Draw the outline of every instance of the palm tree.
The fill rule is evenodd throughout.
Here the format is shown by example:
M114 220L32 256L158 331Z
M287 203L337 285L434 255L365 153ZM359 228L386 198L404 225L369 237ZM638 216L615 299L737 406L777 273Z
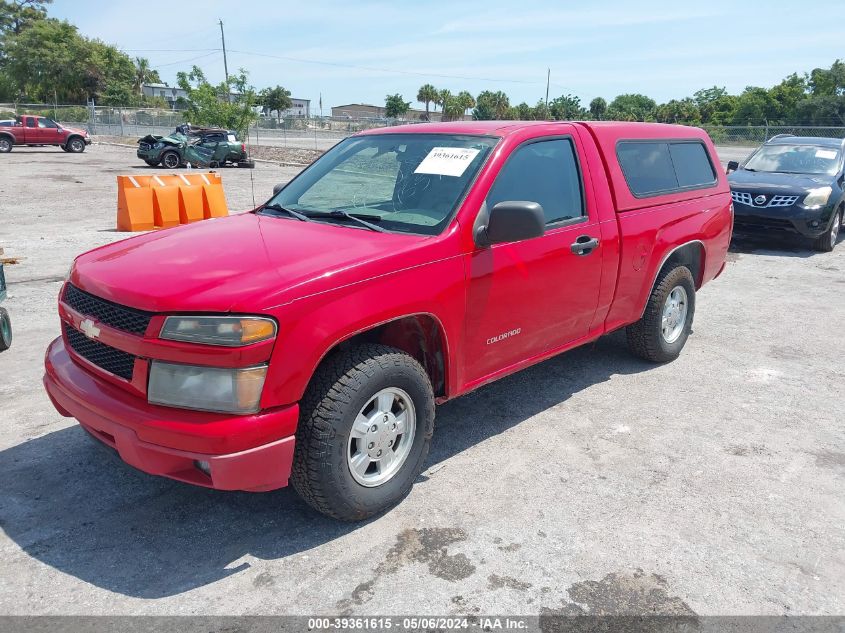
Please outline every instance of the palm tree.
M462 108L462 118L468 109L473 109L476 105L476 101L472 95L467 91L461 91L456 97L459 103Z
M417 100L425 104L426 116L426 120L430 120L429 113L429 104L436 101L438 99L439 93L437 89L432 85L427 83L420 87L417 96Z
M157 77L157 72L151 69L148 59L140 57L134 59L135 66L135 70L133 82L134 87L141 95L143 91L142 88L143 84L150 82Z

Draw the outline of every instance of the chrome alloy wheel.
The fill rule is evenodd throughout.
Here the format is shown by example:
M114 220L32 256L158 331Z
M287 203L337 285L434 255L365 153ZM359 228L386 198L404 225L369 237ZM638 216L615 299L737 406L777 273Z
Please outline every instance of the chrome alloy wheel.
M830 231L830 241L831 247L835 247L841 227L841 221L842 215L839 211L835 215Z
M353 424L348 443L347 460L350 472L355 481L366 487L376 487L389 481L399 470L407 459L413 444L416 426L415 408L410 396L402 389L391 387L377 392L360 411Z
M674 343L681 335L685 326L688 310L688 300L686 290L681 286L676 286L670 293L664 305L662 313L661 327L662 335L666 343Z

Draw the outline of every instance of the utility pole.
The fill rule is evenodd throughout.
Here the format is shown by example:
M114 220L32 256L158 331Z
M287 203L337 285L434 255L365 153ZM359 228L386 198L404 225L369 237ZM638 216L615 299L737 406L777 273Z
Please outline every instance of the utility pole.
M229 79L227 61L226 48L225 43L225 39L222 19L219 20L224 61L224 68L225 78L227 93L227 101L231 103L231 91L229 83Z
M546 118L549 119L549 111L548 104L549 92L550 72L550 68L547 68L547 80L545 100L545 110Z

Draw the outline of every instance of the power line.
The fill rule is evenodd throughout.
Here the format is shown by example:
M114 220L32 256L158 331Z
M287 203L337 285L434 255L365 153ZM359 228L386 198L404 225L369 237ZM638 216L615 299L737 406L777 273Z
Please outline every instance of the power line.
M161 64L151 64L151 66L155 66L157 68L187 63L212 56L220 53L219 49L212 52L201 55L194 57Z

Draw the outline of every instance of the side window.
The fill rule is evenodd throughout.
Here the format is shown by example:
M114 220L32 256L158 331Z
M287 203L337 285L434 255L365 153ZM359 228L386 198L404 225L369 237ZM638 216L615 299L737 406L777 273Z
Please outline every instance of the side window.
M30 128L34 128L37 127L36 120L35 118L31 117L27 117L26 120L26 127Z
M539 203L543 209L547 224L585 216L580 175L572 141L567 138L530 143L517 148L506 161L487 197L488 209L503 201L530 201Z
M716 175L703 144L695 142L671 143L669 149L680 187L697 187L712 184L716 181Z
M668 142L625 142L619 144L617 151L619 162L631 191L634 195L643 196L678 189L678 183L669 152Z
M56 123L49 119L38 119L38 128L45 128L54 129L58 127Z
M687 189L706 187L716 183L716 175L704 145L696 141L623 141L617 145L617 156L628 186L634 196L647 197Z

